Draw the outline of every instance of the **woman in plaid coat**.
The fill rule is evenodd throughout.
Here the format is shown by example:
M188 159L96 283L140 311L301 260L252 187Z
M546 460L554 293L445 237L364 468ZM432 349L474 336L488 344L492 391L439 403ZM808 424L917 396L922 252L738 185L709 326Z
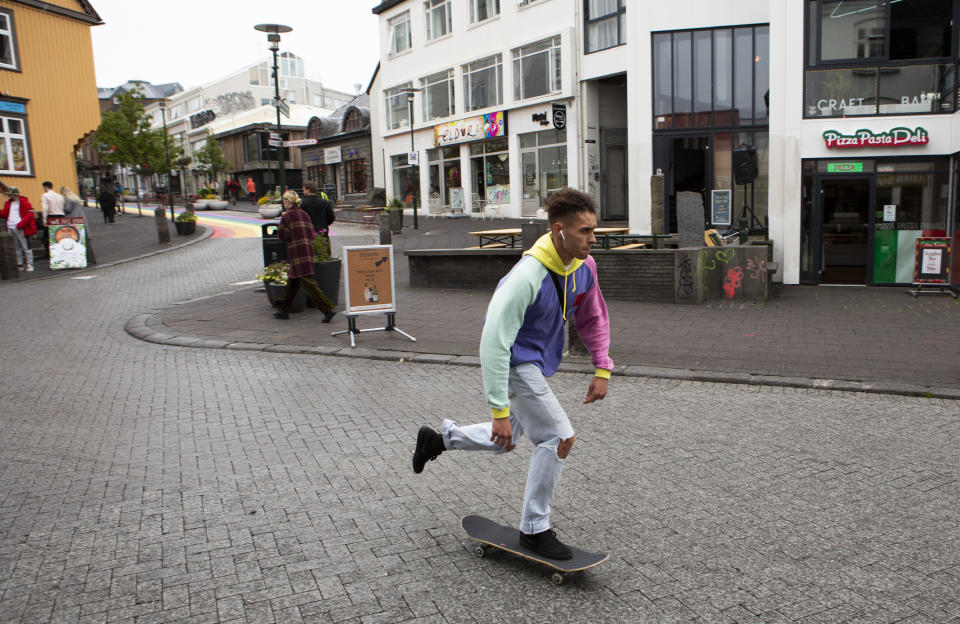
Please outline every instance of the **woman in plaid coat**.
M285 243L288 263L287 286L283 296L277 299L274 304L278 309L273 316L279 319L289 319L289 308L301 285L307 290L308 295L313 302L325 315L321 322L328 323L335 316L334 305L318 286L314 278L313 248L312 243L315 235L309 215L300 206L300 198L295 191L286 191L282 198L285 210L282 216L278 231L280 239Z

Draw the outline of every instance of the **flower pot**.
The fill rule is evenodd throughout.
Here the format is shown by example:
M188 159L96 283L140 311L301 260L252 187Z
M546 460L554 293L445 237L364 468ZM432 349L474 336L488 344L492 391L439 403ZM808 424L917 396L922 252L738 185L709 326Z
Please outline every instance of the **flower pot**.
M223 210L227 208L229 204L229 202L225 200L207 200L207 208L210 210Z
M286 289L286 285L281 285L272 282L264 284L268 299L272 307L276 300L283 296ZM306 290L301 287L294 298L289 310L291 313L302 312L306 306L307 298Z
M193 207L195 211L197 210L206 210L208 206L207 200L199 200L192 203Z
M341 259L337 258L326 262L314 262L314 277L320 288L335 307L339 304L339 295L341 276ZM307 304L311 307L313 307L312 303L308 300Z
M276 219L281 215L282 207L276 204L266 204L257 209L261 219Z
M196 229L196 222L190 222L174 221L174 223L176 230L179 235L186 235L193 234Z

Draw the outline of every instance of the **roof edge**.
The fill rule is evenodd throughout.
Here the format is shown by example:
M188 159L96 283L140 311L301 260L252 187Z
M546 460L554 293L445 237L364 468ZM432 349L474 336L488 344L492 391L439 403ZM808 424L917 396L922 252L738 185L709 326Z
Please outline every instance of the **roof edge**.
M372 9L373 13L378 15L383 12L405 1L403 0L382 0L380 4Z
M87 0L79 0L80 4L84 7L84 12L76 11L39 0L9 0L10 2L33 8L38 10L55 14L64 17L87 23L91 25L101 25L105 23Z

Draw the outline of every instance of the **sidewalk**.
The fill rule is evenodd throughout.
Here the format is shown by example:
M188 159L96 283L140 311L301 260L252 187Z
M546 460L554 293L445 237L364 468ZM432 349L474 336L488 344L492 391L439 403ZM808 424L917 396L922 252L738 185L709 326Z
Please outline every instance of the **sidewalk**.
M960 398L960 302L938 294L913 298L898 288L777 286L766 304L716 303L694 306L608 300L612 331L611 353L619 373L642 376L803 387L822 387ZM477 347L490 291L409 288L406 258L400 249L467 246L471 230L516 226L520 220L485 221L420 217L420 230L406 229L396 243L397 326L418 339L414 343L393 332L366 332L356 336L357 348L351 349L348 335L333 337L330 332L346 329L346 319L339 315L330 325L320 323L321 314L310 308L286 321L275 320L262 288L256 285L173 305L160 312L147 312L129 321L127 330L134 335L154 342L204 347L330 354L398 360L414 359L476 365ZM205 236L201 227L193 237L172 236L170 246L157 243L152 211L139 218L130 209L111 226L90 219L99 266L152 253ZM352 224L334 224L334 253L345 244L377 243L378 233ZM359 317L360 329L384 326L383 314ZM75 273L40 269L32 274L21 273L21 279ZM570 369L589 369L587 358L567 358Z

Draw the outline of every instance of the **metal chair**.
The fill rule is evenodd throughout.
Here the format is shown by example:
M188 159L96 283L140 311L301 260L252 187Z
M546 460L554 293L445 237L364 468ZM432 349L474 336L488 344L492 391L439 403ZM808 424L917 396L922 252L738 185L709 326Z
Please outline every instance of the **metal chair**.
M479 195L480 194L473 192L471 198L471 212L474 214L479 214L481 219L485 219L487 215L485 211L486 203Z

